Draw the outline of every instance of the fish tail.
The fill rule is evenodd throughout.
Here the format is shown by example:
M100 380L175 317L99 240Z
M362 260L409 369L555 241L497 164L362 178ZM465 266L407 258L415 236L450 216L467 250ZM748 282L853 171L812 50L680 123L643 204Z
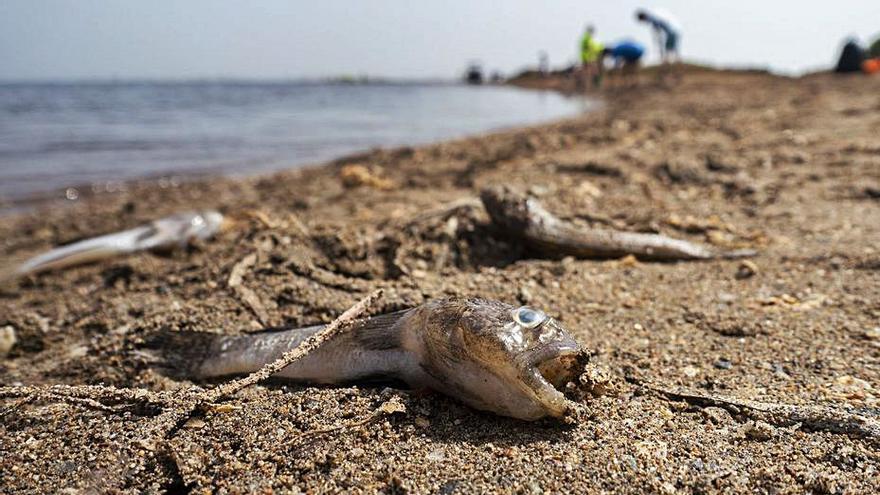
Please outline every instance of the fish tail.
M285 352L295 347L324 326L319 325L301 328L277 327L250 334L226 335L194 331L183 331L161 330L147 339L145 352L139 353L164 374L172 377L198 379L254 372L267 363L279 358Z
M284 327L267 328L255 333L232 335L225 335L204 332L161 330L148 337L142 351L136 351L149 364L168 376L176 378L201 379L255 372L266 364L275 361L322 329L324 324L298 328ZM400 347L400 330L397 323L410 311L405 310L361 320L345 335L323 343L306 358L285 368L284 376L288 378L327 382L345 381L367 374L377 375L381 371L377 361L384 362L381 357ZM346 364L337 364L342 355L346 356Z
M15 275L22 276L34 273L98 261L138 250L143 239L151 234L151 229L142 227L84 240L61 246L26 260L15 269Z
M161 330L149 336L144 345L137 353L155 369L167 376L175 378L200 378L204 376L202 372L203 365L217 354L217 349L222 348L223 340L235 337L204 332Z

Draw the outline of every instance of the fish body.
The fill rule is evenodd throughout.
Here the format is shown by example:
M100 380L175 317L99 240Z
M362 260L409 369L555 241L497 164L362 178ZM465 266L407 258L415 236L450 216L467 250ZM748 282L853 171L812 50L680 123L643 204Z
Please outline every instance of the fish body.
M567 402L558 387L579 375L578 362L585 354L573 338L555 320L536 310L483 299L441 299L412 309L360 320L350 330L336 336L280 372L277 376L305 383L338 384L369 379L394 379L417 389L432 389L457 399L477 409L526 420L535 420L546 416L561 417L567 410ZM167 369L177 376L197 379L249 373L278 358L324 326L301 328L234 336L227 336L195 332L166 332L150 345L159 350Z
M481 199L494 224L507 234L523 241L534 251L545 255L562 256L568 255L583 258L617 258L633 255L640 259L662 261L725 259L754 256L756 252L752 250L719 251L683 240L655 234L584 228L562 220L545 209L536 200L505 187L493 187L482 190Z
M113 257L140 251L181 247L194 240L205 240L216 234L224 221L223 215L216 211L206 210L202 211L180 213L155 220L149 224L118 232L79 241L53 249L29 259L14 269L13 275L18 276L58 269L81 264L94 262Z

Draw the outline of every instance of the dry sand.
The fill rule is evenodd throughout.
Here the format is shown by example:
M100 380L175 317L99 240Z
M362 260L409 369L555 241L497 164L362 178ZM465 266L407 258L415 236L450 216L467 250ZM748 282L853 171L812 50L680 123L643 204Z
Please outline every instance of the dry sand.
M0 364L2 384L103 384L149 392L90 393L99 402L62 400L58 394L29 402L16 397L0 400L0 492L334 492L443 493L644 492L875 493L880 491L879 441L768 415L759 419L744 408L702 405L664 397L634 383L640 381L746 400L831 406L880 420L880 78L816 76L790 80L757 73L693 72L671 89L646 85L641 92L606 91L604 110L563 122L412 149L379 150L318 167L245 180L208 180L167 188L135 186L127 192L94 197L68 208L52 208L0 219L0 254L13 260L63 242L127 227L182 209L214 205L240 218L235 229L188 251L167 256L145 254L26 279L0 288L0 328L11 327L18 341ZM477 412L442 396L367 386L329 388L273 383L247 388L216 408L175 416L193 397L192 383L160 377L135 351L143 338L161 327L224 332L249 331L270 325L328 322L377 287L386 291L375 312L397 309L446 295L477 296L531 304L560 319L609 371L620 393L587 400L590 412L574 424L545 421L526 423ZM762 252L748 267L737 261L670 263L539 259L492 230L480 208L443 209L449 202L474 198L483 185L503 182L528 190L558 215L599 226L656 232L726 247L753 246ZM240 261L241 283L227 284L232 270Z

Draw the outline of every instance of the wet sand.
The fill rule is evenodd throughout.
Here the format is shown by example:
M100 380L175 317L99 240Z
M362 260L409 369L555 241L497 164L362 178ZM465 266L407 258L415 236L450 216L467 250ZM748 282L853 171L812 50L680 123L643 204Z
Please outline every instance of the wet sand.
M70 206L0 218L0 254L13 260L70 240L129 227L184 208L217 207L240 218L236 228L185 252L168 255L146 254L24 279L0 288L0 328L11 327L19 340L0 364L2 384L102 384L149 391L125 398L93 394L104 406L86 401L2 399L0 409L0 484L5 492L321 492L454 493L681 492L876 493L880 488L878 440L817 424L672 398L639 385L648 382L668 388L766 403L830 406L876 419L880 416L880 78L816 75L792 80L758 73L693 72L673 89L646 85L641 93L607 90L603 110L562 122L428 146L370 152L319 167L242 180L215 179L169 187L135 186L127 192L97 196ZM152 331L169 328L233 333L275 325L329 322L375 288L386 290L374 313L398 309L446 295L486 297L535 306L558 318L611 374L618 393L584 400L590 411L572 425L549 420L527 423L474 411L445 397L378 386L318 387L273 383L247 388L218 407L176 418L172 413L191 397L193 383L161 377L135 350ZM541 259L492 229L480 208L444 208L450 202L475 198L481 187L500 182L529 191L559 216L599 227L655 232L727 248L752 247L761 250L751 266L735 260L677 263ZM232 269L250 254L241 284L227 284Z

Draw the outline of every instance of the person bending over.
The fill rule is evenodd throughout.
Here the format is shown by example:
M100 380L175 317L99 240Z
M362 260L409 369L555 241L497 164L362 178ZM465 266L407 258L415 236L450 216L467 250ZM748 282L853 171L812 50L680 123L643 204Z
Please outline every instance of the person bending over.
M638 21L647 23L651 26L657 46L661 55L661 59L664 64L680 60L679 49L681 34L677 23L672 16L656 11L652 12L645 9L639 9L636 13L636 17Z
M644 46L640 43L630 40L625 40L620 42L606 47L603 51L602 57L603 61L607 57L612 59L614 68L619 70L623 81L633 85L637 83L637 75L641 59L644 54Z

